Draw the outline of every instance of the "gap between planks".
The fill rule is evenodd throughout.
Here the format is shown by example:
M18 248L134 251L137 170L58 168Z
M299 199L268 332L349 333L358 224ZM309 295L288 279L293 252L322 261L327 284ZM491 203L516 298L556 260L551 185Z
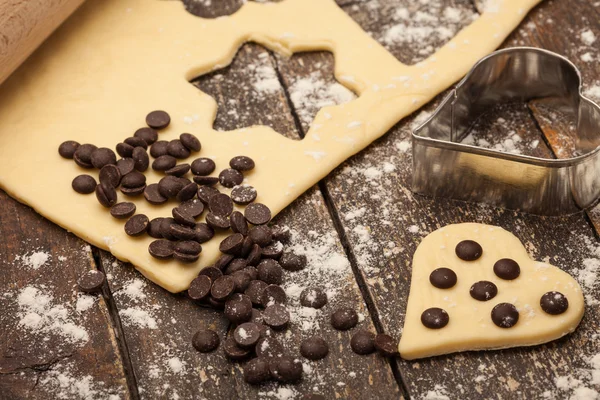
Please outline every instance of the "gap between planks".
M109 315L111 319L112 325L118 345L118 349L121 354L124 372L131 400L140 400L137 378L136 378L128 347L122 326L122 324L117 306L107 280L102 287L102 296L104 297ZM107 276L100 259L100 249L90 245L94 263L96 268Z

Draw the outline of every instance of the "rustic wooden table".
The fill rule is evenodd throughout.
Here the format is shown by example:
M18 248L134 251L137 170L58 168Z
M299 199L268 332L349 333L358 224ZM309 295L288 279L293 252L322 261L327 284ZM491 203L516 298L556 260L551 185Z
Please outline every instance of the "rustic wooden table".
M356 355L349 348L350 333L333 331L328 322L329 306L310 319L298 314L291 332L284 337L285 346L296 354L301 339L317 331L331 344L331 354L323 361L305 363L305 377L300 385L252 387L244 383L240 366L226 362L220 351L207 355L197 353L189 342L198 327L213 327L225 338L229 326L220 313L193 305L182 295L173 295L144 280L131 266L115 260L110 254L92 247L0 192L0 399L96 398L149 399L299 398L305 393L322 393L326 398L377 399L574 398L597 399L600 385L600 345L597 326L599 298L595 275L600 267L600 244L597 239L600 217L599 211L560 218L545 218L473 204L418 196L410 191L411 166L410 129L421 113L399 123L388 134L348 161L282 212L275 221L294 230L293 248L308 255L312 271L286 277L288 281L298 280L298 285L319 285L328 276L315 273L325 267L338 268L336 277L326 284L340 293L338 300L354 305L363 314L362 327L400 337L409 288L412 254L424 235L446 224L473 221L499 225L518 235L534 258L547 260L577 276L585 290L588 309L577 332L553 343L530 348L458 354L411 362ZM287 59L255 44L245 44L229 67L197 79L192 83L215 98L219 106L215 127L225 130L263 123L290 137L301 139L319 107L349 98L350 94L334 83L332 54L321 52L297 54ZM412 64L426 57L481 10L481 3L468 0L337 0L342 8L404 63ZM536 7L503 46L538 46L567 55L581 68L588 93L600 101L600 2L593 0L549 0ZM475 140L519 152L558 158L570 155L570 125L532 105L496 109L476 128ZM231 14L242 5L243 0L187 0L188 11L205 18ZM93 267L104 271L110 279L101 296L79 295L75 287L78 275ZM270 79L268 91L256 89L260 79ZM440 97L423 111L433 110Z

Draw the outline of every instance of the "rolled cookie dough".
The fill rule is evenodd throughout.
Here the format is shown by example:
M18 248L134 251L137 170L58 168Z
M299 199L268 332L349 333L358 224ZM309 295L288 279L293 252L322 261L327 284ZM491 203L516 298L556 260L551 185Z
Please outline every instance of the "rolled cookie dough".
M407 360L463 351L506 348L539 344L554 340L574 331L583 317L584 309L584 300L580 286L569 274L549 264L532 260L518 238L501 228L477 223L464 223L444 227L428 235L419 246L414 254L411 286L404 327L399 346L400 355ZM518 322L511 328L501 328L492 322L491 311L498 303L512 303L519 312ZM551 315L541 310L540 299L544 294L552 291L561 292L568 299L568 308L563 314ZM449 323L441 329L429 329L421 323L421 313L432 306L446 310L449 316ZM458 283L449 289L438 289L430 283L430 273L441 266L455 271ZM456 244L464 240L473 240L480 244L483 250L482 256L475 261L462 261L455 253ZM520 265L520 275L515 280L505 280L496 276L493 269L495 262L508 257ZM470 294L471 285L479 281L491 281L498 287L498 295L487 301L476 301Z
M156 260L147 253L150 237L130 238L124 232L122 222L113 219L94 197L76 194L70 187L72 178L85 171L56 155L60 142L71 140L111 148L144 125L144 117L151 110L162 109L170 113L173 123L159 137L169 141L185 131L197 135L204 146L198 156L214 158L218 171L226 168L230 157L246 155L256 160L257 168L246 177L259 193L257 201L268 205L276 214L349 157L359 151L465 74L476 61L496 48L540 0L501 0L429 58L412 67L402 64L366 33L332 0L287 0L277 3L248 2L234 15L212 20L199 18L187 13L180 1L138 0L89 0L12 76L0 87L0 187L41 214L91 243L110 252L123 261L129 261L148 278L172 292L184 291L201 269L210 264L219 256L217 237L205 245L199 261L190 265ZM267 127L258 126L227 132L213 131L212 126L216 113L216 102L189 83L193 78L229 64L240 46L247 41L254 41L285 55L308 50L327 50L335 53L335 76L361 96L357 100L339 106L322 108L303 141L290 140ZM172 201L160 207L151 206L143 200L136 200L137 209L151 218L171 215ZM150 171L147 183L157 182L160 176Z

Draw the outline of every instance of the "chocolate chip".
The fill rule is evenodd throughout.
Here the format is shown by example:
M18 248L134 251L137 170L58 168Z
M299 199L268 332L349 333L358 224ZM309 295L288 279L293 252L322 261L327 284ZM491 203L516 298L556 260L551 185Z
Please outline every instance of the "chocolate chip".
M422 313L421 317L421 321L424 326L431 329L440 329L444 327L448 324L449 320L449 316L447 312L440 308L429 308Z
M76 163L78 165L83 168L93 168L91 159L92 153L98 148L94 145L90 144L84 144L79 146L73 155L73 159Z
M181 254L197 255L201 253L202 249L201 245L194 241L188 240L186 241L181 241L177 243L176 243L174 248L176 252L183 253Z
M212 213L208 213L206 217L206 223L211 227L214 229L223 230L229 229L230 228L230 224L229 219L227 216L216 215Z
M214 195L219 194L219 191L215 188L208 186L199 186L198 189L197 194L199 199L206 205L208 205L210 200Z
M262 293L268 284L260 280L252 280L249 285L247 289L245 290L245 294L249 296L253 304L258 306L262 305Z
M505 258L506 259L501 259L497 261L494 265L493 269L495 274L500 278L506 280L513 280L517 278L520 274L520 268L519 264L515 261L511 259Z
M257 226L250 229L249 234L250 237L254 243L260 246L265 246L269 245L272 241L272 234L270 228L266 226Z
M156 171L166 171L171 169L175 167L177 163L177 159L175 157L168 155L161 155L154 160L152 164L152 169Z
M120 171L116 165L109 164L102 167L99 173L99 181L115 188L119 186L121 178L121 174Z
M179 192L184 187L184 183L178 177L170 176L166 176L159 181L158 186L159 193L163 196L169 198L175 198Z
M229 216L233 211L233 203L230 197L225 194L220 193L212 196L209 201L209 207L212 213L216 215L225 216Z
M190 200L194 197L196 196L197 190L198 187L196 183L190 182L190 183L186 185L180 190L176 196L176 199L181 202L184 202Z
M218 279L223 276L221 270L215 267L205 267L200 271L199 275L205 275L211 278L212 282L214 282Z
M226 268L226 266L234 259L234 255L224 254L215 262L214 266L220 269L221 271Z
M283 244L280 242L274 242L266 246L262 249L262 256L265 258L269 258L273 259L278 260L280 259L283 253Z
M62 143L59 147L58 151L60 156L67 159L73 159L73 157L76 151L80 145L78 142L70 140L71 141L66 141Z
M183 263L191 263L196 262L199 258L199 254L192 255L192 254L181 253L177 251L175 251L173 256L175 260L179 261Z
M483 251L481 246L477 242L470 240L466 240L459 242L455 249L456 255L463 260L468 261L474 261L480 258Z
M211 307L215 309L222 310L224 309L225 302L216 300L211 296L209 296L206 301Z
M250 276L251 280L257 280L258 278L258 273L256 268L252 266L249 266L245 268L244 271L245 272Z
M261 298L261 302L264 307L267 307L274 304L285 304L287 300L286 294L283 288L277 285L269 285L262 291Z
M130 236L140 236L146 232L149 224L149 220L148 217L142 214L139 214L132 217L126 222L125 227L125 232Z
M160 156L168 155L167 146L168 148L168 141L161 140L156 142L151 146L150 151L150 155L155 158L162 157Z
M278 241L282 243L288 243L291 238L291 233L289 228L276 225L275 225L271 227L272 237L273 235L273 240Z
M91 163L95 168L100 169L106 165L112 164L116 164L117 161L115 153L111 149L107 148L98 148L92 152L91 157Z
M271 219L271 212L269 208L263 204L259 203L252 203L247 206L245 210L244 214L247 220L251 223L255 225L262 225L268 223Z
M238 292L237 296L233 297L226 301L224 309L224 315L231 323L238 324L249 321L252 315L252 303L250 299L247 295L239 294ZM230 280L233 282L232 278L228 276L225 276L219 279L223 280L224 279ZM213 291L216 284L213 284ZM215 283L219 282L217 280Z
M245 156L238 156L231 159L229 165L234 169L240 171L249 171L253 169L254 169L255 165L254 161L250 158Z
M135 148L140 147L144 149L145 150L147 150L148 146L148 144L142 139L138 137L129 137L124 140L124 144L125 143Z
M180 135L180 140L181 142L188 150L197 152L201 150L201 144L197 137L191 134L187 133L184 133Z
M134 171L122 177L121 182L121 186L128 188L138 188L146 184L146 179L145 175L138 171Z
M132 158L134 161L134 166L137 171L143 172L147 170L149 165L149 157L147 153L144 149L140 147L136 147L133 151Z
M196 236L195 229L188 226L185 226L177 223L169 224L169 234L170 232L169 238L173 238L181 240L194 240Z
M168 218L163 218L160 229L162 236L166 239L172 240L176 240L178 238L172 235L171 225L177 225L172 217L166 217Z
M198 223L194 229L195 231L195 235L194 240L201 244L206 242L214 237L214 231L211 227L204 223Z
M160 193L158 184L154 183L147 186L144 191L144 196L146 200L150 203L154 205L158 205L163 204L169 200Z
M283 280L283 269L276 260L270 259L265 259L260 262L257 267L259 279L269 284L281 284Z
M190 156L190 150L187 149L179 139L175 139L170 141L167 147L167 150L168 154L178 159L184 159Z
M193 179L197 184L207 186L213 186L219 182L219 180L217 177L199 176L194 176Z
M146 187L146 185L142 185L142 186L135 188L131 188L121 187L120 190L124 195L132 197L140 195L145 191Z
M431 273L429 278L430 282L434 287L442 289L447 289L453 287L457 282L457 277L456 273L452 270L448 268L438 268Z
M158 140L158 132L155 130L151 128L145 127L139 129L134 133L134 137L136 137L140 138L145 141L148 145L152 145L154 143Z
M398 345L397 341L390 336L386 334L378 334L375 338L374 343L375 347L382 356L387 357L395 357L398 353Z
M250 253L251 252L254 245L254 244L249 236L245 236L240 256L243 257L247 257Z
M225 274L230 275L236 272L241 271L247 267L247 263L245 259L240 258L236 258L231 261L226 268L225 273Z
M271 376L269 364L267 360L260 358L256 358L251 360L245 365L243 371L245 383L246 382L253 385L261 384L269 380L270 380Z
M190 165L185 163L186 164L179 164L165 171L165 175L170 175L178 177L181 177L185 175L190 169Z
M123 142L124 143L118 143L116 146L116 150L118 155L125 158L131 158L135 147Z
M505 328L509 328L517 324L519 317L519 313L515 306L509 303L500 303L495 306L492 310L491 315L492 320L497 327Z
M255 243L252 247L250 252L246 260L249 266L256 266L260 262L262 253L262 250L260 246L256 244Z
M181 203L178 207L182 212L194 218L198 218L202 214L204 210L204 204L200 200L196 199L191 199Z
M146 117L146 123L149 127L160 130L166 128L170 124L171 120L169 114L164 111L160 110L156 110L149 113Z
M361 329L356 332L352 337L350 343L351 348L356 354L363 355L372 354L375 350L375 334L367 330Z
M331 323L334 328L338 330L348 330L354 327L358 322L358 316L356 312L352 309L347 307L342 307L335 311L331 316Z
M110 210L110 214L115 218L120 219L125 219L130 217L134 215L136 210L135 204L130 202L122 202L116 204L112 206Z
M327 342L322 338L317 336L313 336L304 340L301 344L300 349L301 355L310 360L320 360L326 357L329 352L329 348Z
M192 162L191 166L191 170L194 175L204 176L208 176L214 171L216 167L215 163L212 159L206 158L198 158Z
M269 361L269 368L272 376L278 381L284 383L293 383L299 381L302 377L303 368L301 361L289 356L282 356L277 358L271 358Z
M252 186L246 185L241 185L233 188L231 195L232 200L237 204L242 205L246 205L252 203L256 199L257 195L257 191Z
M85 273L79 278L78 282L78 286L81 291L89 293L100 291L105 282L106 278L103 272L96 270L90 270Z
M293 271L293 272L301 270L305 268L307 264L307 259L305 255L297 255L293 253L284 253L279 260L280 265L285 269L289 271Z
M95 189L96 196L100 204L107 208L109 208L114 205L117 201L117 194L115 189L111 186L102 183L97 185Z
M234 339L239 346L245 348L254 348L259 340L261 335L261 331L257 324L251 322L243 323L236 328L233 335Z
M221 301L225 300L228 297L234 292L235 287L235 283L231 277L227 276L222 276L213 281L213 285L211 289L211 296L215 299Z
M117 167L119 170L121 177L126 175L134 171L134 166L135 164L132 158L123 158L117 161Z
M187 226L193 228L196 226L196 222L194 218L183 210L178 207L172 209L172 215L176 222L182 225Z
M472 285L470 289L470 293L471 297L477 300L482 301L487 301L493 298L497 295L498 291L497 287L494 283L487 281L479 281Z
M229 236L223 240L220 244L219 249L222 253L234 255L239 255L241 250L244 239L244 236L238 233Z
M544 312L553 315L558 315L563 313L567 310L569 305L568 300L562 293L555 291L551 291L546 293L541 297L540 301L540 305Z
M265 324L274 329L279 330L286 328L289 323L290 319L289 313L287 309L284 305L280 304L274 304L265 308L263 313L263 317Z
M235 361L240 361L246 359L251 354L250 350L239 347L233 338L234 337L230 337L225 340L222 347L226 357L230 360Z
M234 281L235 285L235 291L241 293L242 293L248 288L250 283L252 280L250 274L245 271L238 271L230 275Z
M234 169L230 168L222 171L219 175L219 181L221 185L228 188L232 188L242 183L244 178L242 174L238 171Z
M257 357L273 358L282 356L284 351L283 347L280 343L275 337L271 336L263 336L256 345L255 350Z
M248 225L245 218L242 213L238 211L234 211L230 217L230 224L231 228L234 233L239 233L243 235L248 235Z
M149 253L154 257L158 259L168 259L172 257L174 252L174 244L170 240L162 239L158 239L149 244Z
M188 295L191 299L195 301L199 301L205 299L209 295L212 284L212 280L208 276L204 275L200 275L194 279L191 283L188 289Z
M318 309L322 308L327 302L327 295L322 289L318 288L306 288L301 292L300 297L300 302L302 306L307 307Z
M72 187L77 193L84 194L89 194L94 192L97 186L96 181L92 176L83 174L76 177L72 182Z
M217 349L220 343L220 339L217 333L210 329L201 329L194 334L192 341L193 346L197 350L202 353L208 353L213 351Z
M159 217L151 220L149 225L148 228L147 232L151 237L156 238L158 239L163 238L161 231L161 226L162 220L165 218Z

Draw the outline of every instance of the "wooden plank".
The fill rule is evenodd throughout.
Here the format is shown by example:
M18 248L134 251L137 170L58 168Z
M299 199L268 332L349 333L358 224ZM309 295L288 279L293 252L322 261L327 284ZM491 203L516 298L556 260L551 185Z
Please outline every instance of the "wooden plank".
M182 295L176 296L145 282L130 266L122 264L106 253L101 253L102 264L110 274L111 287L120 316L141 396L192 398L199 393L206 398L266 398L294 396L315 391L329 398L357 398L362 396L384 399L399 398L399 389L388 362L380 357L360 357L349 349L350 332L337 332L330 326L329 315L340 303L355 307L362 317L361 327L375 330L349 264L346 259L320 192L314 188L279 215L275 222L290 227L295 234L291 245L295 252L306 253L310 264L304 271L293 273L286 272L284 278L292 319L291 329L278 335L288 353L298 357L301 340L313 334L321 335L330 345L330 353L324 361L312 362L303 359L305 373L302 383L293 386L267 385L253 388L243 381L241 365L227 362L221 350L208 355L198 353L191 345L191 337L201 326L214 328L224 340L229 325L220 313L193 304ZM264 48L256 45L245 45L239 52L231 66L196 80L194 84L215 98L219 106L215 127L228 130L259 123L267 123L279 132L291 138L299 138L295 123L275 70L275 62ZM331 296L329 304L315 313L299 305L299 293L304 287L326 285ZM271 80L268 85L256 80L256 75L248 72L249 64L261 68L260 77ZM269 86L268 92L256 89Z
M130 399L121 356L105 300L101 295L81 295L76 288L76 281L83 273L96 267L89 246L79 239L46 220L27 207L18 203L0 190L0 252L1 256L0 293L0 397L7 399L90 398L116 396L121 399Z
M588 267L598 262L598 245L593 232L583 215L560 218L543 218L472 204L440 199L434 200L414 195L410 190L411 169L410 134L411 118L398 125L394 130L339 168L325 181L346 236L352 256L366 281L383 328L392 334L401 332L409 286L412 254L423 236L444 225L457 222L476 221L502 226L519 236L534 257L547 260L584 279ZM571 336L551 344L531 348L489 352L474 352L411 362L398 361L398 365L411 397L446 395L452 398L539 398L546 394L552 398L569 397L576 389L595 388L582 371L591 368L586 360L599 352L599 343L589 339L595 330L591 322L598 317L596 308L588 308L588 312L579 330ZM386 6L378 8L373 1L371 12L352 6L348 12L364 26L367 20L374 31L386 26L389 15ZM563 4L559 10L556 2L547 2L533 12L558 21L576 21L570 14L579 12ZM582 381L565 391L557 387L558 378L572 375ZM589 281L584 284L588 302L594 304L598 295L596 285ZM409 54L403 46L388 49L405 62L414 60L415 55L402 59L401 54ZM506 44L526 44L527 37L514 36ZM526 130L531 129L531 119L524 118L521 122ZM535 35L527 21L524 25L530 36ZM540 151L550 155L540 140ZM385 32L376 31L373 37L381 37ZM285 82L287 73L281 72Z

